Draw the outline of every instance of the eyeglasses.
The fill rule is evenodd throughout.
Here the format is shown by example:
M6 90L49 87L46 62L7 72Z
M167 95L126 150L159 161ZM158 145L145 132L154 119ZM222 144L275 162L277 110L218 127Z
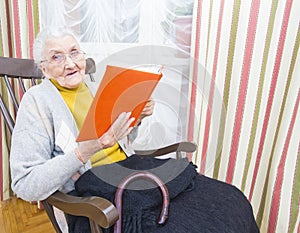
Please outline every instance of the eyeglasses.
M78 61L84 58L85 54L86 53L80 50L72 50L71 53L67 54L61 53L57 53L53 55L48 59L42 60L41 63L44 62L48 62L52 64L60 65L64 63L65 63L67 55L73 62L74 62Z

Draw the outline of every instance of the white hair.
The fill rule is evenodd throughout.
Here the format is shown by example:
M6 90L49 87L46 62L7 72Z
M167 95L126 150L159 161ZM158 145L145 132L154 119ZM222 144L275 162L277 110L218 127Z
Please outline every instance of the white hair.
M71 29L70 29L66 27L58 27L60 28L54 27L48 27L50 28L46 28L40 31L36 37L33 44L33 56L36 63L39 64L41 61L43 57L43 52L46 42L54 38L61 38L68 35L72 36L76 40L78 41L77 37L74 34Z

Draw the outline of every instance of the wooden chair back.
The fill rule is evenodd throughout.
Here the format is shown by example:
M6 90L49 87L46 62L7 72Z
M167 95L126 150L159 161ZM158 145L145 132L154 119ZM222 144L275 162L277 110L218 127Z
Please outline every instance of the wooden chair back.
M14 109L16 114L19 107L19 100L16 94L18 91L21 96L26 92L25 84L26 80L30 80L29 86L37 85L37 82L43 78L42 72L34 61L33 59L24 59L4 57L0 57L0 75L1 79L3 78L6 88L10 98L13 103ZM0 95L0 107L6 123L11 134L14 126L14 114L10 111L8 106L5 103L4 99L2 95ZM94 81L93 75L96 71L95 61L91 58L86 58L86 72L90 77L91 80ZM16 84L18 84L20 88L15 88Z

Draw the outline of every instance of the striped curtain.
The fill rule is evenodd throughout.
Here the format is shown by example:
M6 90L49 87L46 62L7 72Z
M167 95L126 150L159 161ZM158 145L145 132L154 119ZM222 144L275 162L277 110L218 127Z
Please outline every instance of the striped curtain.
M32 46L35 36L39 29L38 0L0 0L0 56L20 58L32 58ZM4 200L11 197L9 171L9 155L10 135L4 126L6 126L1 115L0 128L1 139L0 146L0 200ZM0 92L6 102L9 102L9 98L7 98L7 94L5 86L1 77L0 88ZM15 91L18 92L18 86L16 82ZM8 104L12 107L11 103Z
M299 105L300 95L300 56L299 52L300 34L300 0L290 0L199 0L195 2L192 38L192 60L190 82L190 95L191 105L189 111L188 134L189 139L198 142L198 151L192 158L199 168L199 172L234 185L242 190L252 204L255 216L262 233L285 233L300 233L300 215L299 211L300 191L300 109Z

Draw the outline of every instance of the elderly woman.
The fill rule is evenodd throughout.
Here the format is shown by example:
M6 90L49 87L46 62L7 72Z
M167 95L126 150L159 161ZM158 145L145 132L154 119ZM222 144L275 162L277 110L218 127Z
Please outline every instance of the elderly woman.
M18 113L12 137L10 160L13 191L22 199L30 201L43 200L57 190L68 192L74 189L74 183L78 177L91 167L91 160L97 165L105 164L122 160L126 158L126 154L133 153L128 148L128 138L133 140L135 136L127 137L137 129L130 126L134 119L130 117L130 113L122 113L103 136L95 140L90 140L77 143L75 140L82 125L93 98L89 88L92 83L88 84L85 78L85 70L86 66L85 55L75 37L68 29L47 29L40 32L34 43L34 57L43 73L44 78L41 84L29 89L23 97ZM138 123L146 116L152 115L154 103L149 100Z

